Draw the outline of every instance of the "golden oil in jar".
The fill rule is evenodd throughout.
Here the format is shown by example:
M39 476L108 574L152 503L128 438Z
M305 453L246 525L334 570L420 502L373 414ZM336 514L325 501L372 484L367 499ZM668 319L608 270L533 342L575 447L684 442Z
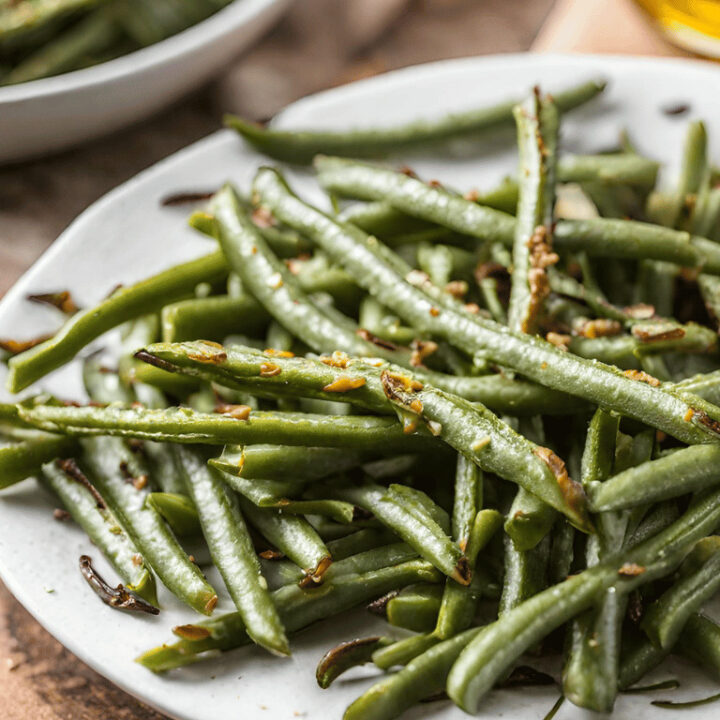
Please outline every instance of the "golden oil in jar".
M720 58L720 0L635 0L647 13L651 15L672 42L692 52L714 58Z

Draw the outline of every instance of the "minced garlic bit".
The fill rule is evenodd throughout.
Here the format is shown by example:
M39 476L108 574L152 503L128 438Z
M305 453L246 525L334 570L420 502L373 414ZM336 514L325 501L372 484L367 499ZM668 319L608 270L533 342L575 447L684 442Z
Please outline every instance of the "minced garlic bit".
M333 392L344 393L361 387L366 384L365 378L359 377L354 378L346 377L340 377L322 388L324 392Z
M548 332L545 339L552 344L561 349L567 351L569 345L571 341L571 337L570 335L553 332Z
M414 367L421 366L426 358L432 354L438 349L438 345L434 341L428 340L414 340L411 346L412 352L410 360L410 364Z
M429 276L424 272L420 270L412 269L406 276L406 281L410 284L414 286L421 286L429 281Z
M618 574L622 576L634 577L642 574L646 571L645 567L635 563L625 563L618 569Z
M472 452L478 452L490 444L491 440L490 436L485 436L480 438L472 443L471 448Z
M267 228L272 227L275 223L275 219L268 207L262 206L258 206L253 211L251 217L254 224L261 228Z
M246 420L249 418L251 411L251 406L240 404L228 404L222 403L217 405L215 411L217 413L229 416L239 420ZM244 461L244 454L242 454L238 466L242 468Z
M149 479L146 474L143 474L133 479L132 483L134 487L138 490L142 490L148 485Z
M281 373L281 368L273 363L262 363L260 366L260 377L272 377L277 375Z
M264 354L271 357L290 358L296 357L292 351L279 350L272 348L267 348L264 350Z
M350 362L349 356L344 352L337 350L332 353L332 356L320 356L319 360L325 364L337 368L346 369Z
M694 418L695 412L693 408L689 408L684 416L684 421L689 422Z
M427 423L428 428L433 436L439 436L442 432L442 424L438 422L430 420Z
M646 383L654 387L659 387L661 384L660 380L643 371L632 369L624 371L624 375L630 379Z
M437 317L440 313L438 308L434 307L429 308L429 314L433 317Z
M574 325L573 329L575 333L584 337L594 339L594 338L614 336L620 334L622 330L622 324L616 320L601 318L590 320L582 318Z
M445 287L445 291L458 300L462 299L467 293L469 289L468 282L461 280L454 280L447 283Z
M270 288L275 289L279 289L283 284L283 280L281 275L278 271L269 276L267 280L267 284Z

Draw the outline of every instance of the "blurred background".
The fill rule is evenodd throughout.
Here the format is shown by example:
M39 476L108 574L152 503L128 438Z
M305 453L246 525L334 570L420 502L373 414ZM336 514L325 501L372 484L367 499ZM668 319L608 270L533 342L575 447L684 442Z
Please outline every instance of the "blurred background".
M270 33L229 67L216 81L141 125L56 156L0 168L0 294L4 293L71 221L74 217L106 192L166 156L218 129L223 111L232 111L255 120L267 120L285 105L307 94L408 65L464 56L525 51L610 53L688 56L696 52L708 57L720 55L714 35L720 31L720 2L714 0L424 0L298 0ZM15 720L160 720L161 716L145 707L89 670L51 638L8 593L0 582L0 705L4 719Z

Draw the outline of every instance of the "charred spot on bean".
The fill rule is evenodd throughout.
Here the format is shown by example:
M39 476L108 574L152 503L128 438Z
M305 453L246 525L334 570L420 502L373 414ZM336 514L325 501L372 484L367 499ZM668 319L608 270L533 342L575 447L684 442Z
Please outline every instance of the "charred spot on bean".
M174 373L179 372L179 367L148 352L144 348L134 353L134 358L151 365L168 372Z
M113 589L94 568L90 556L82 555L79 561L79 565L81 573L89 585L102 601L109 606L117 609L140 612L155 615L159 615L159 609L131 593L120 583Z
M205 640L211 636L211 631L207 628L202 626L191 624L187 624L174 627L172 632L176 635L184 639L193 642Z
M392 351L398 349L397 345L391 342L381 339L364 328L358 328L356 334L363 339L379 347Z
M56 466L68 477L84 487L89 491L96 503L97 509L105 509L106 507L104 500L100 494L80 468L77 463L72 457L65 459L57 459L55 462Z
M211 199L215 193L215 191L180 191L166 196L161 199L160 203L163 207L184 205L192 203L197 203Z
M49 305L59 310L65 314L72 315L80 309L74 301L70 291L66 290L52 293L31 294L27 296L28 301Z

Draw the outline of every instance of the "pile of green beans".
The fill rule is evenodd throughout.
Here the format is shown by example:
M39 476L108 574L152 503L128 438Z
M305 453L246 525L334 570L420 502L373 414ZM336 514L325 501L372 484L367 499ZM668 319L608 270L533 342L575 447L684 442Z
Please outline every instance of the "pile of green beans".
M192 227L217 240L217 251L115 291L95 306L73 313L55 335L9 358L8 389L19 393L83 354L82 373L90 403L66 402L41 393L0 408L0 489L35 476L107 558L123 586L97 592L109 606L129 609L128 598L159 606L158 581L197 614L173 629L175 638L136 659L154 673L168 672L252 644L286 657L296 632L362 604L389 624L385 635L348 639L317 660L316 681L326 689L342 675L367 662L387 673L347 708L345 720L389 720L440 693L473 714L493 687L523 675L520 656L542 657L563 649L562 697L581 708L611 713L619 696L674 653L720 679L720 627L702 611L720 589L720 360L717 338L720 313L720 212L702 123L691 123L674 191L656 189L659 164L621 143L614 153L571 156L562 147L563 114L602 91L602 84L588 83L550 96L537 89L519 101L394 128L343 132L278 131L229 120L254 147L279 160L315 165L318 183L332 194L332 213L301 201L276 168L262 167L244 194L227 184L190 218ZM496 189L462 194L409 173L356 160L513 127L517 130L519 168ZM597 217L580 220L556 216L555 200L569 182L597 209ZM87 353L90 343L122 325L117 353ZM200 564L213 563L223 581L212 587L188 549L198 547ZM235 611L212 615L220 594L229 597Z
M0 85L15 84L61 74L107 61L162 40L200 22L228 4L230 0L4 0L0 4Z

